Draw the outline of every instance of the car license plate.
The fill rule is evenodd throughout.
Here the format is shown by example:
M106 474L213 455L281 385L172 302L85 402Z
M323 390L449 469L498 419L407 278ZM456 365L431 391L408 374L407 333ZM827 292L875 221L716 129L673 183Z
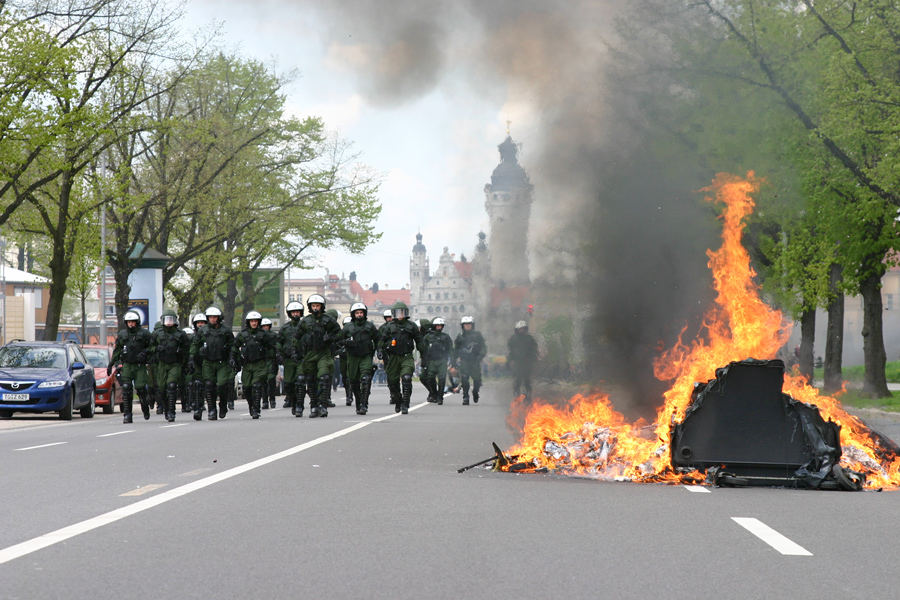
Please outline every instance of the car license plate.
M25 393L3 393L1 398L5 401L25 401L29 400L29 394Z

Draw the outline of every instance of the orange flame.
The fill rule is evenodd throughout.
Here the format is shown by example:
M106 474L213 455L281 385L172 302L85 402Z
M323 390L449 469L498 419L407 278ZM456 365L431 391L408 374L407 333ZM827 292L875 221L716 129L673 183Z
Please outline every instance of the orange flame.
M696 472L687 474L673 472L669 460L671 424L683 421L695 382L705 382L715 377L715 370L733 361L774 358L790 337L791 326L778 311L768 306L760 299L749 255L741 243L744 219L753 212L754 204L751 194L757 191L759 183L751 171L745 179L720 173L704 191L714 193L706 200L724 204L722 246L716 251L707 250L716 293L715 304L705 315L699 338L688 345L680 337L674 347L662 353L654 362L654 374L659 380L674 382L664 394L664 404L658 409L656 423L651 426L641 421L629 424L613 407L606 395L575 395L562 409L537 401L526 409L520 396L513 404L511 416L524 414L523 437L508 452L517 455L519 462L562 472L608 479L681 482L703 480L704 474ZM824 420L832 420L841 426L842 466L866 474L866 488L900 488L900 457L879 447L879 442L859 419L847 413L835 398L821 395L802 377L787 374L782 390L797 400L817 406Z

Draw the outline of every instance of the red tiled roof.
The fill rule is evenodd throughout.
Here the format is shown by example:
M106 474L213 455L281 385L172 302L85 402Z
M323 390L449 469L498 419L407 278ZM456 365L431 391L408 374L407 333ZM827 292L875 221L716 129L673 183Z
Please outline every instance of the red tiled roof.
M376 293L371 290L362 290L360 294L363 302L370 308L379 304L386 305L391 305L399 300L409 304L411 300L410 289L379 289Z
M349 288L351 293L358 296L362 297L363 293L366 291L360 283L356 280L351 280L349 284Z
M496 287L491 289L491 307L495 308L505 303L509 303L511 307L521 307L526 304L530 293L530 286L511 286L501 289Z
M471 279L472 273L472 263L460 261L456 261L453 263L459 275L465 279Z

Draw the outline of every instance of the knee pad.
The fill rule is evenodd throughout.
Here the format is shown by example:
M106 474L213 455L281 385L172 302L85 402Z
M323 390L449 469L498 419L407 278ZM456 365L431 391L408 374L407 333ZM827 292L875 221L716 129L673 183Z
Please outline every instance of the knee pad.
M403 383L409 383L411 384L413 380L413 375L411 374L405 374L400 376Z
M173 382L172 383L168 383L166 387L168 393L175 394L177 394L178 388L178 384Z
M122 384L122 393L127 397L131 397L133 394L133 387L131 382L127 382Z

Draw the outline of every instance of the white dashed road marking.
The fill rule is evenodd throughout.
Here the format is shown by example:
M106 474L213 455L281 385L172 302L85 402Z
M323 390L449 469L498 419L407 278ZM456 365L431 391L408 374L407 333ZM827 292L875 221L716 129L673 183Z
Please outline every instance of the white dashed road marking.
M780 533L755 518L739 517L731 517L735 522L766 543L783 555L806 556L811 556L813 554Z
M706 487L698 485L684 485L685 489L691 492L700 493L711 493L711 490Z
M134 432L136 430L124 430L120 431L110 433L95 436L99 438L115 436Z
M144 486L119 495L121 497L131 497L144 495L148 493L167 486L169 484L150 484L145 486Z
M0 550L0 565L51 546L106 525L136 514L199 490L290 456L361 429L371 424L402 416L399 412L376 419L362 422L279 452L180 486L128 505L45 534ZM409 407L411 412L427 405L427 402Z
M24 451L49 447L66 444L69 442L54 442L56 443L51 443L33 446L20 448L15 449L15 451Z

